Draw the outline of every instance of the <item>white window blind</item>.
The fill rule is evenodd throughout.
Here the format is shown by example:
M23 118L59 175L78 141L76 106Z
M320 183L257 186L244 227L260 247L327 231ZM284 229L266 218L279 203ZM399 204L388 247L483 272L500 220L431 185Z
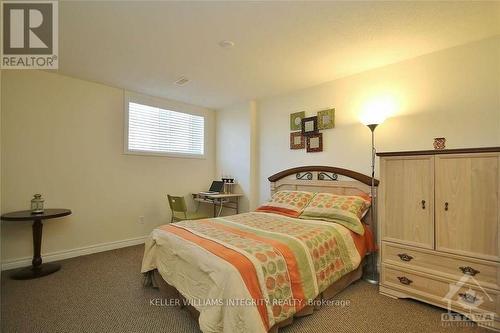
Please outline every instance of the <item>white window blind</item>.
M204 117L170 110L166 110L158 107L150 106L133 102L128 102L128 151L135 152L149 152L159 154L163 154L204 156Z

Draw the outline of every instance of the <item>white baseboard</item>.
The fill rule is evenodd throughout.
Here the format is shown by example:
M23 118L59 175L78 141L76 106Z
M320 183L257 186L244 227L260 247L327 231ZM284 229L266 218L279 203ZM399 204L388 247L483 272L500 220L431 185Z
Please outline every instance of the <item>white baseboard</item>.
M58 251L55 252L42 254L43 262L49 262L61 260L106 251L140 244L144 243L147 236L138 237L117 241L92 245L68 250ZM1 266L2 271L31 265L32 257L23 257L25 258L9 259L11 260L2 261Z

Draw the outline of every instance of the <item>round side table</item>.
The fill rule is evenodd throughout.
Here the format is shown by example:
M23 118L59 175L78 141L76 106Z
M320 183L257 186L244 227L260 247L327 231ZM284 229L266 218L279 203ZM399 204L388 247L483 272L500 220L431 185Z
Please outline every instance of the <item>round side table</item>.
M31 212L30 210L12 212L1 215L0 219L6 221L33 221L32 229L33 235L33 244L34 254L32 262L32 266L23 268L16 271L11 275L11 278L18 280L32 279L48 275L58 271L61 267L59 264L49 263L42 264L41 250L42 232L43 226L42 221L48 219L59 218L72 214L71 210L67 209L45 209L43 213L36 214Z

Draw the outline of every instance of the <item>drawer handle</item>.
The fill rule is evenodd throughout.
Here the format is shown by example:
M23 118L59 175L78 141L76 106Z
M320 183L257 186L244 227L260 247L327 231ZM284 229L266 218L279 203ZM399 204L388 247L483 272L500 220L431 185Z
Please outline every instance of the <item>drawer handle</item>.
M422 209L424 209L425 211L426 205L425 207L426 201L424 200L421 201Z
M471 304L475 304L478 299L477 297L471 294L467 293L459 293L460 298L464 301Z
M471 275L469 276L474 276L479 273L481 272L469 266L462 266L458 268L462 271L463 274Z
M404 276L402 277L397 277L400 282L401 283L405 285L410 285L413 281Z
M445 202L445 211L449 211L448 210L449 203L447 202Z
M400 253L402 254L398 254L398 256L402 262L403 261L408 262L412 260L413 258L412 256L405 253Z

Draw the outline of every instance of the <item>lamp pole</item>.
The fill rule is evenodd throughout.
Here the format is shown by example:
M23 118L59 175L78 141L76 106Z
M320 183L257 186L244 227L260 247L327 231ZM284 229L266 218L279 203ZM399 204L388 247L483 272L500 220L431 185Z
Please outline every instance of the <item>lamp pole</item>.
M376 206L375 183L375 163L376 151L374 143L374 132L378 124L368 124L367 126L371 131L371 151L372 155L371 174L371 205L370 213L373 235L376 241L376 235L374 226L375 220L374 207ZM368 275L364 280L372 284L379 284L378 272L377 274L376 252L372 252L370 255L370 270Z

